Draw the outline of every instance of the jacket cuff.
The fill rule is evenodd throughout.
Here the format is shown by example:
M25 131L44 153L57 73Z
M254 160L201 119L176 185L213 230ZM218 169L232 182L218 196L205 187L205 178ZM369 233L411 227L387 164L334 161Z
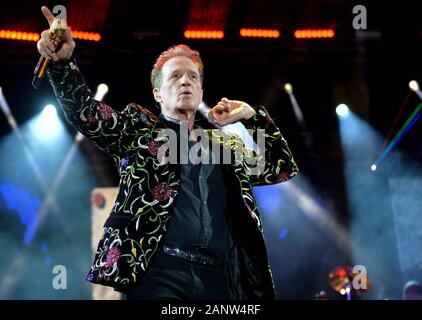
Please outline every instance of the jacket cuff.
M263 125L272 124L274 123L264 106L253 106L253 110L254 109L256 113L250 118L246 120L241 120L241 121L247 129L248 128L255 128L263 126Z

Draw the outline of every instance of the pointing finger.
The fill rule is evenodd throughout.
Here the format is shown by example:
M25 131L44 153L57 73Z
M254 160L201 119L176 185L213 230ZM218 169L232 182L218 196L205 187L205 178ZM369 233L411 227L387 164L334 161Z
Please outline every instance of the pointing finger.
M49 24L50 25L52 24L54 19L54 15L51 12L46 6L42 6L42 8L41 9L43 13Z

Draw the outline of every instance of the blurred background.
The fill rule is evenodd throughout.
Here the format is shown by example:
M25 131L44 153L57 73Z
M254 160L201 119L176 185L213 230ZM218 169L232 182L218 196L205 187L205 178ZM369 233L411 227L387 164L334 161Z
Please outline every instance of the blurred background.
M118 183L118 173L112 159L85 140L76 138L76 132L64 119L47 78L37 91L31 85L34 69L39 57L36 47L37 36L48 27L40 6L64 5L77 43L74 55L93 93L102 82L109 87L103 100L118 111L131 102L138 103L157 113L151 90L149 74L156 57L171 45L185 43L200 52L205 65L204 102L211 107L223 96L246 101L253 105L265 105L287 140L301 171L295 179L286 183L254 189L261 211L278 299L347 299L348 295L339 286L354 266L363 266L370 280L370 289L353 293L352 299L403 299L403 288L408 281L422 282L422 156L421 93L416 85L422 78L422 25L416 1L400 1L393 5L372 1L318 0L114 1L110 0L28 1L2 1L0 13L0 124L0 299L91 299L91 285L84 280L91 263L91 189L99 187L115 187ZM57 290L53 288L54 266L65 266L67 274L67 290ZM354 21L362 28L357 30L352 21L365 11L367 20Z

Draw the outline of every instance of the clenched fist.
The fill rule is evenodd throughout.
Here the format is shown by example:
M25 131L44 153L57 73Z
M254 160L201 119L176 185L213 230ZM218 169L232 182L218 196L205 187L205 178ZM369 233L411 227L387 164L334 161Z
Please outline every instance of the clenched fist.
M230 100L226 98L222 98L217 104L217 105L210 110L208 114L213 122L221 126L235 122L243 119L246 120L250 118L255 115L255 111L250 105L245 102L237 100Z

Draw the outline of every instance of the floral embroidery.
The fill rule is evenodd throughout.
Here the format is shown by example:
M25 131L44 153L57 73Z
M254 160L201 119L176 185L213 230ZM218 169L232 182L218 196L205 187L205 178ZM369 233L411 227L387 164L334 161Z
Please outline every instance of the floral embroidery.
M100 119L103 120L107 120L111 119L113 111L113 109L107 105L103 103L100 103L98 106L98 114Z
M284 172L280 172L277 176L277 177L276 181L278 182L282 182L286 181L290 179L290 174L288 172L282 171Z
M168 184L164 182L163 182L153 187L152 192L154 199L160 202L164 202L168 200L171 196L173 193L174 189Z
M94 124L98 123L97 122L97 118L92 114L94 113L90 112L88 113L86 118L89 125Z
M158 142L154 140L150 140L148 143L148 150L151 155L156 156L159 148L160 147L160 143L158 143Z
M113 247L108 250L106 259L105 266L107 268L111 267L114 263L116 263L121 256L121 253L118 247Z

